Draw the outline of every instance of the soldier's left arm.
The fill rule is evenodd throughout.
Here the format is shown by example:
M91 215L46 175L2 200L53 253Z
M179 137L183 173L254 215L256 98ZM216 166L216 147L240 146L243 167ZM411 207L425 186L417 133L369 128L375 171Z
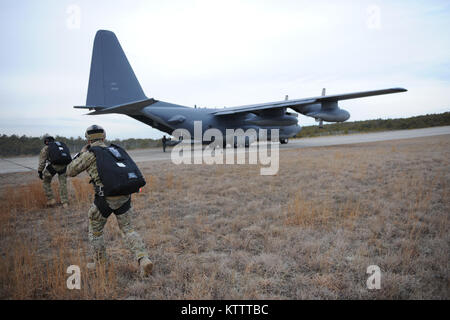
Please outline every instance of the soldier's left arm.
M66 171L66 175L70 177L73 177L84 171L91 165L96 161L95 156L93 153L87 151L82 153L76 158L71 162L68 165Z
M41 151L39 156L38 171L38 172L42 172L44 170L48 156L48 146L45 146Z

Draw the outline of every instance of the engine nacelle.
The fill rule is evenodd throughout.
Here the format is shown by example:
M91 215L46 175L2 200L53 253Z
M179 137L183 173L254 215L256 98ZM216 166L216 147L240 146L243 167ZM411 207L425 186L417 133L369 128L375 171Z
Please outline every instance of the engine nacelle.
M338 107L337 101L331 101L327 102L323 102L305 115L312 117L317 119L329 122L344 122L350 118L350 113L347 111Z
M317 119L320 119L329 122L343 122L349 119L351 114L347 111L343 109L337 108L339 109L326 110L322 110L313 114L309 115Z

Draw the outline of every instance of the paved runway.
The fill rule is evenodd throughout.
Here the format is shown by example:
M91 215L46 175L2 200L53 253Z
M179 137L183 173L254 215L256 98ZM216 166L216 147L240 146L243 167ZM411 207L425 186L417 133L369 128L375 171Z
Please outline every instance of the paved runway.
M280 145L280 150L310 147L315 147L348 144L372 142L423 137L441 135L450 135L450 126L437 127L418 129L390 131L371 133L342 135L340 136L332 136L308 138L296 139L290 140L288 144ZM20 172L31 171L31 168L37 170L38 160L38 156L32 157L20 157L0 159L0 174L16 172ZM168 148L164 154L161 149L151 149L131 150L129 153L133 159L137 162L165 160L170 160L170 152L171 148Z

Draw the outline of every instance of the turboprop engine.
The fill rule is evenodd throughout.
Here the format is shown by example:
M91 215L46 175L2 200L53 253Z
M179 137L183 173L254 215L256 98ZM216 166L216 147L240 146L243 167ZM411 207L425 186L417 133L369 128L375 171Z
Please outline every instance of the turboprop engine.
M309 112L307 115L315 118L321 120L329 122L343 122L349 119L350 113L347 111L338 107L337 101L332 101L328 102L323 102L319 104L320 106L317 111Z
M323 125L323 121L332 122L344 122L350 118L350 113L344 109L340 109L337 101L331 100L325 100L321 102L313 104L305 108L304 112L301 112L308 116L313 117L319 122L319 126L321 129ZM322 96L326 96L326 90L324 87L322 90Z

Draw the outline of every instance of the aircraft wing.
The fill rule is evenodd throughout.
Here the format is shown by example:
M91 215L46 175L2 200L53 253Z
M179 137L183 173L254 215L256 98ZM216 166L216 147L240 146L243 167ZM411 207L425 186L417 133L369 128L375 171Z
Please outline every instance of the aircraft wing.
M282 101L259 104L241 106L219 109L212 111L211 113L217 116L221 116L249 112L256 112L262 110L278 108L291 108L301 113L302 106L325 102L335 102L341 100L351 99L395 93L408 91L403 88L390 88L386 89L367 91L333 95L328 95L309 98Z

